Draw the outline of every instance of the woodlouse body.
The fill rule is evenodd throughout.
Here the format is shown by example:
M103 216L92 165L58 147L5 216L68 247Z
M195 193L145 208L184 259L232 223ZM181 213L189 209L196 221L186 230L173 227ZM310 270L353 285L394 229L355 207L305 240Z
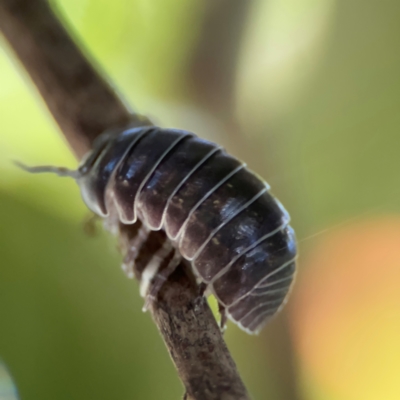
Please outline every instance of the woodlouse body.
M133 224L138 217L148 231L165 230L167 236L180 255L190 263L197 277L204 283L225 309L228 317L243 329L250 333L258 332L269 318L281 308L289 290L295 273L296 244L293 230L289 225L289 215L280 203L269 192L269 186L237 159L229 155L220 147L185 131L152 127L140 127L126 130L117 136L105 134L98 139L93 150L84 160L78 170L77 180L85 202L92 211L103 217L116 212L120 221L125 224ZM159 253L151 269L150 278L154 277L161 262L169 253L166 251ZM169 273L174 269L175 261Z

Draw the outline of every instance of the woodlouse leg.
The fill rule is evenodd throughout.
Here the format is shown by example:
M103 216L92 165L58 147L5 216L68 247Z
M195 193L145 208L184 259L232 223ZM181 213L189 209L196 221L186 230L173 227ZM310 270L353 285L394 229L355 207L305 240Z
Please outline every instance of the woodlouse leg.
M201 282L198 287L198 289L199 297L205 296L204 295L204 294L208 286L206 283L202 282Z
M148 292L144 295L146 296L143 311L147 311L149 307L151 302L156 301L158 293L161 288L170 275L175 271L181 260L181 255L177 250L173 250L174 252L173 256L165 268L155 274L150 281L150 286L149 284ZM168 256L170 254L170 250L166 255L164 256ZM159 260L161 261L159 265L160 265L163 259Z
M219 311L221 317L220 322L220 328L222 333L224 333L226 329L227 316L225 307L218 303Z
M130 243L129 248L126 254L121 267L123 271L124 271L128 278L134 278L134 269L135 261L143 244L145 243L148 237L150 230L143 224L139 229L137 235Z
M82 221L83 227L83 229L86 235L90 237L96 237L99 231L97 224L97 222L101 220L101 216L100 218L97 214L92 213L88 213L84 218L83 223Z

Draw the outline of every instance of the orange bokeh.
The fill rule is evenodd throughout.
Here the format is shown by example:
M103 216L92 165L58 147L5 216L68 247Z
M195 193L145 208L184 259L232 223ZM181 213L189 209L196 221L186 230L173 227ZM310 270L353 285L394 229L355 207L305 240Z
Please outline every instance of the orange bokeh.
M299 356L299 361L307 380L330 393L335 393L338 399L365 400L389 400L400 399L400 217L396 215L366 221L332 231L328 235L324 235L306 258L300 264L300 271L296 288L290 301L290 310L295 346Z

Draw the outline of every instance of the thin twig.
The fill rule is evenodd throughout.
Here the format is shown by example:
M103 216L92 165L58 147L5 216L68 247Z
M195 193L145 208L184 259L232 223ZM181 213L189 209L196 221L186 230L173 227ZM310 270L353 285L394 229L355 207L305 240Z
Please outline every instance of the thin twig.
M79 158L90 149L94 139L105 130L121 127L127 124L139 125L150 124L149 120L132 113L112 87L100 75L78 48L53 11L46 0L0 0L0 29L31 77L73 151ZM214 318L204 298L198 294L198 290L190 272L182 264L163 287L159 296L159 301L150 308L154 320L166 344L187 392L187 398L198 400L245 400L249 397L227 348ZM129 244L130 236L135 227L121 226L120 237L123 249ZM154 234L154 245L163 239Z

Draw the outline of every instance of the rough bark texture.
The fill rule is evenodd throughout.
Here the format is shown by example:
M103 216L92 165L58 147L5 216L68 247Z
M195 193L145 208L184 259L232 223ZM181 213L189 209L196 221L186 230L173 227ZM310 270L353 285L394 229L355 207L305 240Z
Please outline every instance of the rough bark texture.
M220 332L210 310L206 304L206 299L202 296L198 296L192 284L189 283L181 268L171 278L168 286L164 286L162 294L164 301L155 303L153 311L156 322L160 328L170 350L171 355L181 376L190 385L189 395L195 399L249 399L242 384L236 377L236 367L224 343L218 345ZM179 343L179 348L175 347Z
M151 123L147 118L132 113L110 84L105 81L78 48L53 11L46 0L0 0L0 29L31 77L73 151L79 158L90 149L94 139L105 130L127 125L142 125ZM204 298L199 295L197 286L189 270L182 264L162 288L157 303L150 308L153 318L166 343L179 375L186 389L188 399L205 400L245 400L249 397L227 348L214 318ZM138 226L120 226L119 233L122 249L126 249L137 227ZM161 239L156 233L153 238L155 248Z

